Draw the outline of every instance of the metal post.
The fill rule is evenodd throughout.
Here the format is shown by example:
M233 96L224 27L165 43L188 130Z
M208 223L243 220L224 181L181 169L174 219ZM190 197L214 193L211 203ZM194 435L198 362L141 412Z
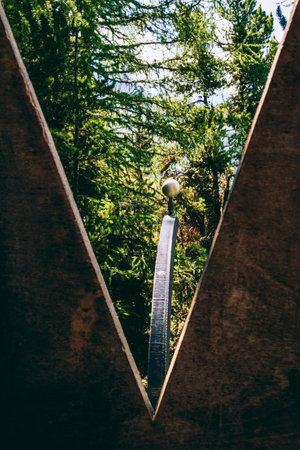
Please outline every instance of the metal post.
M151 324L149 348L148 373L148 395L153 407L156 406L164 379L169 366L169 350L170 328L171 303L174 259L177 232L179 224L176 216L170 215L166 215L163 219L160 234L156 260L153 291L152 301ZM172 200L169 200L168 210L172 215L173 211ZM172 195L178 193L171 190ZM177 191L179 191L179 186L177 182L178 187ZM171 195L167 195L171 199Z

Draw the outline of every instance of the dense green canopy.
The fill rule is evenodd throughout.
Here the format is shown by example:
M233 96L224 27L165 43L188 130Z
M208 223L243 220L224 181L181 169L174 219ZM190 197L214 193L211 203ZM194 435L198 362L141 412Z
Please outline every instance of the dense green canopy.
M160 224L166 205L160 190L162 180L170 176L177 177L182 187L176 207L180 222L174 280L174 294L171 332L173 350L178 339L229 191L232 179L278 44L273 36L273 18L256 5L256 0L176 0L160 1L122 0L2 0L30 76L53 136L89 236L133 353L142 374L146 374L148 336L154 264Z

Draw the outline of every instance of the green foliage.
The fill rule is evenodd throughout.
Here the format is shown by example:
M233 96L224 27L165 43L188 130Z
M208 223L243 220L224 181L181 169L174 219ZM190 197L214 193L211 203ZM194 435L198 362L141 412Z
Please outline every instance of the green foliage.
M214 3L216 7L198 2L180 2L173 16L173 38L177 43L177 51L161 63L161 68L168 71L162 80L165 93L160 96L159 109L161 116L157 123L161 138L163 154L159 159L158 169L164 177L175 176L180 180L182 190L175 206L181 221L177 250L177 262L175 266L173 312L171 330L173 351L177 341L205 262L205 256L210 248L215 231L228 196L234 172L247 136L278 44L272 36L273 19L260 8L256 8L256 0L221 0ZM221 88L225 94L220 94Z
M155 152L151 130L146 120L151 105L142 87L133 82L133 75L143 73L145 64L139 56L133 33L147 28L148 15L154 14L152 10L147 9L140 11L138 3L125 1L33 0L5 0L4 5L26 66L53 136L93 247L134 354L143 372L146 370L147 352L147 342L155 252L154 235L159 226L156 212L159 207L155 175L152 168L152 162Z
M52 133L90 239L134 356L143 376L147 369L147 351L153 276L159 229L165 206L160 191L160 181L169 176L177 176L182 188L176 204L176 213L181 218L174 272L174 295L171 325L171 349L175 348L230 188L232 177L253 118L277 45L272 37L273 21L253 0L222 0L211 2L188 0L150 3L136 0L2 0L26 66ZM162 47L164 56L151 62L144 59L149 39Z
M227 54L227 72L229 75L227 85L235 88L229 102L229 124L233 127L234 131L231 141L236 148L241 148L246 140L256 108L261 96L270 67L270 64L273 59L277 46L276 40L272 38L273 26L273 19L272 15L268 16L262 9L260 5L257 9L256 0L225 0L219 2L219 14L228 24L225 35L226 41L221 43L222 48Z
M207 255L206 251L199 243L196 238L194 229L189 229L193 236L189 236L191 241L188 245L184 241L183 236L179 236L177 247L177 251L174 266L174 275L173 288L174 290L172 302L171 331L171 341L170 352L173 353L177 344L184 325L185 320L188 314L191 303L194 296L196 287L198 283L206 261Z
M284 16L282 12L281 7L282 6L278 5L276 10L276 14L280 24L283 29L285 29L285 28L287 24L287 20L285 16Z

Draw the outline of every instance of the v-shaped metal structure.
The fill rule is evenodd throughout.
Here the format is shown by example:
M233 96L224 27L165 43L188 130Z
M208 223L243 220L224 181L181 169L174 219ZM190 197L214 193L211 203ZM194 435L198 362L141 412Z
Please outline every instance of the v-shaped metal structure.
M252 127L232 193L217 232L206 269L198 288L179 344L166 379L153 421L151 407L113 307L72 196L55 148L1 6L0 41L0 133L1 163L0 168L1 354L0 387L3 418L1 422L1 441L4 449L152 449L207 449L296 448L299 443L299 406L300 374L299 355L300 229L299 144L300 6L297 0L283 43L280 47Z

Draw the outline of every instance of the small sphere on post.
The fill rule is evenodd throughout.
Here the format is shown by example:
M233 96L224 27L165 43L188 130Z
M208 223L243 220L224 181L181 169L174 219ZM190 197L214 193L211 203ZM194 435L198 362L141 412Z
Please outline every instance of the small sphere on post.
M173 197L177 195L180 191L180 187L179 183L175 180L171 178L169 179L168 179L163 183L162 188L163 193L167 198L168 196L168 215L172 216L174 211Z
M171 178L165 181L162 186L162 191L165 196L169 198L178 195L179 191L180 191L180 187L179 183L175 180Z

